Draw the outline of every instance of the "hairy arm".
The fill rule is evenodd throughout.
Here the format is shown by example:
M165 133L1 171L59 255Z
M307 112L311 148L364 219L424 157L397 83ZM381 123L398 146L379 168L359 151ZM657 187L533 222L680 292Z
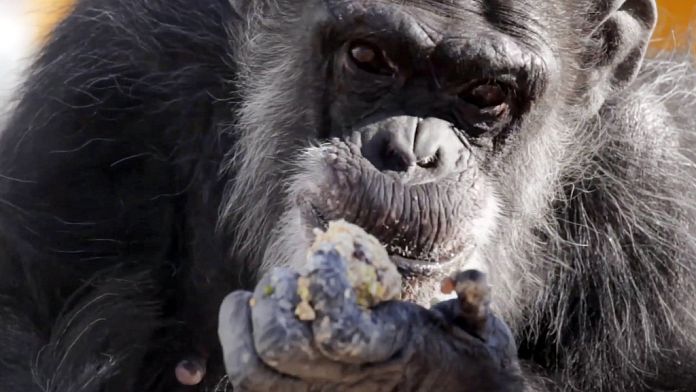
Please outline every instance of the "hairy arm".
M225 34L223 25L224 3L179 0L170 2L83 0L56 30L37 58L6 128L1 132L0 147L0 335L4 342L0 354L0 391L129 391L133 382L141 382L139 389L157 390L158 369L151 369L152 380L138 378L148 370L139 366L145 355L164 343L153 340L171 293L162 289L174 287L171 271L186 255L185 250L173 249L174 240L184 224L179 213L182 194L194 171L193 159L182 158L186 148L196 149L209 130L212 97L218 93L226 75L223 69Z

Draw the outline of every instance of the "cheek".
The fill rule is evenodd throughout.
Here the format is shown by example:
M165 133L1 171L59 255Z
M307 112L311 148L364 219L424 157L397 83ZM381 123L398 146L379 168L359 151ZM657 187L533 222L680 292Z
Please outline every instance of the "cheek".
M477 246L480 247L486 246L489 242L494 232L496 232L500 214L500 202L498 197L492 186L486 185L484 189L486 193L482 197L480 210L471 223L471 233Z
M320 193L319 185L331 178L324 162L326 155L325 148L320 146L306 148L295 156L294 160L296 169L293 175L287 177L281 186L285 189L283 203L284 211L278 220L274 223L274 227L270 233L265 234L270 237L269 246L265 249L259 273L259 277L269 269L278 266L289 266L293 268L302 268L306 262L307 250L312 240L311 230L303 219L303 211L297 203L308 194L316 194Z
M519 224L523 222L530 224L546 216L550 204L557 193L563 175L577 166L577 162L584 160L583 154L586 146L597 145L595 140L584 140L583 136L578 134L577 125L563 119L567 116L562 108L553 109L549 107L545 113L540 109L533 112L507 146L506 150L497 160L491 174L491 179L506 216Z

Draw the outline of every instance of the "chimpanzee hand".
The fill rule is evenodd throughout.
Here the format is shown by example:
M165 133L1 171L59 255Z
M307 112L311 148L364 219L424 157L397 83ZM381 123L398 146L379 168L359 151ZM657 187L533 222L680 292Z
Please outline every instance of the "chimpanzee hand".
M221 307L219 331L227 372L236 392L245 391L358 391L363 392L386 391L516 391L522 389L513 340L507 326L487 312L462 313L462 297L441 303L431 310L407 302L390 301L367 310L357 304L355 294L347 278L345 265L336 253L328 253L315 260L317 267L309 276L311 294L316 315L314 321L300 321L294 313L300 298L298 291L298 274L288 269L274 269L259 282L254 293L236 292L228 296ZM461 275L463 281L456 282L459 294L479 288L478 274Z

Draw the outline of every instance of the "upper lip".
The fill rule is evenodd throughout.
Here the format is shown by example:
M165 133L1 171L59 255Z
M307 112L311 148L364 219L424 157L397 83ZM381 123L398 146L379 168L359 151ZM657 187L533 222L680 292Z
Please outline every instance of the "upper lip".
M381 241L390 253L406 258L432 263L446 263L464 253L472 246L473 237L468 234L471 228L467 223L475 215L473 207L478 203L478 199L463 191L467 181L473 181L474 174L468 173L465 180L453 177L411 186L378 170L358 152L353 151L348 144L338 142L333 150L333 158L325 157L324 162L326 177L308 179L309 183L299 197L303 198L308 223L321 227L322 222L343 219L361 227Z

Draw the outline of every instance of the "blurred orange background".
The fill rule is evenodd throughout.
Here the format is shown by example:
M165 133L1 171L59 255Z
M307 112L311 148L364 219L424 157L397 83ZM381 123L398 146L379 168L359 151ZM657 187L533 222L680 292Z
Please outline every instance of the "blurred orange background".
M45 35L49 33L54 24L62 18L64 14L68 12L72 3L75 2L72 0L32 0L32 4L29 7L31 15L33 15L36 21L38 27L37 31L38 37L45 37Z
M653 47L657 49L663 49L686 48L686 42L696 43L696 34L692 30L696 25L696 0L657 0L660 8L660 22L653 41ZM43 38L53 25L69 8L73 0L32 0L34 3L33 8L37 19L39 36ZM695 45L690 49L696 49Z
M692 0L658 0L658 4L660 8L660 20L653 41L653 47L660 49L672 49L676 48L685 49L688 43L692 43L691 50L696 49L696 30L696 1Z

